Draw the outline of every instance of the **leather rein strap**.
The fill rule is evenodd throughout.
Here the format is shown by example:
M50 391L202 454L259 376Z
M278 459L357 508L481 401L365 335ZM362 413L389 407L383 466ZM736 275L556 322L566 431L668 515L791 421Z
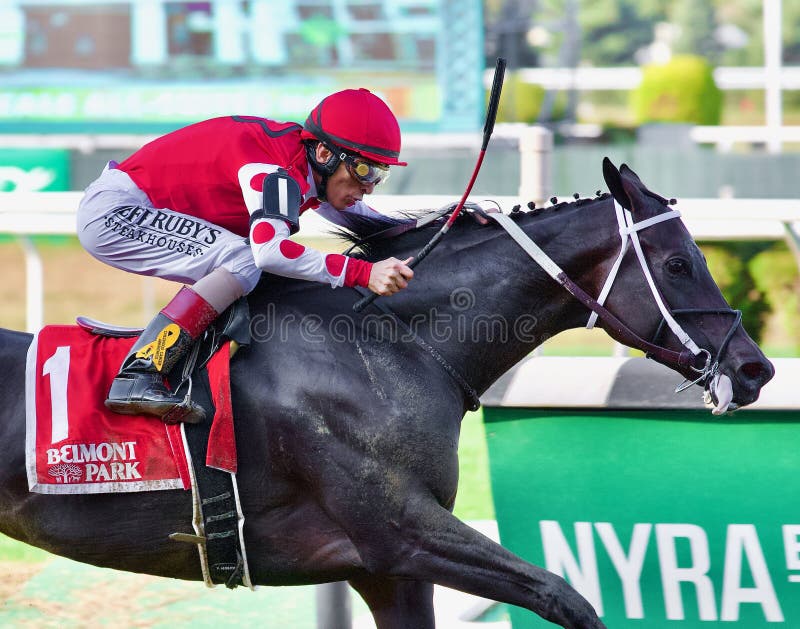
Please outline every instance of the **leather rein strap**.
M507 214L489 213L485 215L496 221L544 271L597 316L615 333L618 340L624 344L642 351L648 356L661 363L677 365L682 368L694 368L694 356L705 351L698 348L697 353L688 347L680 352L676 352L650 342L641 337L615 316L596 299L590 296L571 279L565 273ZM627 235L640 229L680 216L679 212L673 210L639 223L625 226L621 225L621 233L623 243L627 243ZM615 270L621 262L625 249L625 245L615 265ZM660 307L664 305L659 296L657 300ZM697 348L684 332L684 336ZM623 226L628 234L622 234Z

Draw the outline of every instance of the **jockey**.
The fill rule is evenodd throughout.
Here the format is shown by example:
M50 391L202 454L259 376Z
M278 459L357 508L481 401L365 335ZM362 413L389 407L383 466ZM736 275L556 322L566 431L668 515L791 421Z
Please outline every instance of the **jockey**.
M389 166L406 166L399 158L401 139L398 121L384 102L366 89L340 91L323 99L308 116L304 126L250 116L226 116L193 124L150 142L119 164L110 161L98 179L88 186L78 209L78 236L85 249L100 261L129 272L158 277L187 284L148 324L126 357L109 390L106 406L116 413L155 415L168 422L203 420L203 409L166 388L164 378L218 314L255 287L262 272L342 286L363 286L380 295L391 295L406 287L413 274L407 262L391 258L374 263L338 254L327 255L289 239L299 229L298 215L311 208L335 224L347 227L349 215L377 215L362 199L389 176Z

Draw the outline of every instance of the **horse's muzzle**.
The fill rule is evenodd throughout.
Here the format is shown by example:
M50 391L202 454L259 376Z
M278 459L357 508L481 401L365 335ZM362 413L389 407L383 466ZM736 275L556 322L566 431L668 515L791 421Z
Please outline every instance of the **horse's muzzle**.
M756 360L749 360L738 365L732 366L729 377L731 377L734 395L733 399L736 404L743 406L753 403L758 399L760 392L764 385L774 377L775 371L774 366L766 357ZM723 367L723 368L724 373L729 371Z

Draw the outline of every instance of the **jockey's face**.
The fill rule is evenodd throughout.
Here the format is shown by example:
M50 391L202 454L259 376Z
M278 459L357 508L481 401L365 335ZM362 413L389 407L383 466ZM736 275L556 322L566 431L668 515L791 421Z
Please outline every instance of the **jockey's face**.
M366 194L372 194L375 184L365 184L357 181L350 173L343 161L328 179L326 187L327 201L336 209L341 211L352 205ZM333 155L321 142L316 147L316 158L321 163L325 162Z

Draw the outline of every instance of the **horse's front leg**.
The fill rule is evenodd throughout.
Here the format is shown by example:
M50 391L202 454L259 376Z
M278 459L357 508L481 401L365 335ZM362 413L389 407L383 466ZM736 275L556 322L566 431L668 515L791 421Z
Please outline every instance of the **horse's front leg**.
M427 580L483 597L527 608L545 619L570 629L599 629L604 627L593 608L585 598L560 577L540 567L528 563L457 519L449 511L430 501L425 504L413 519L417 525L410 523L406 534L402 534L402 557L391 570L393 574Z
M371 575L366 575L350 580L350 585L357 590L369 607L373 615L377 629L433 629L435 625L433 602L433 584L422 582L378 577Z
M559 576L523 560L457 519L422 488L385 495L374 491L378 487L398 490L397 477L379 484L369 483L372 494L365 498L358 492L332 492L327 498L325 507L347 532L370 575L435 583L482 597L526 608L546 619L569 629L602 629L604 625L589 602Z

